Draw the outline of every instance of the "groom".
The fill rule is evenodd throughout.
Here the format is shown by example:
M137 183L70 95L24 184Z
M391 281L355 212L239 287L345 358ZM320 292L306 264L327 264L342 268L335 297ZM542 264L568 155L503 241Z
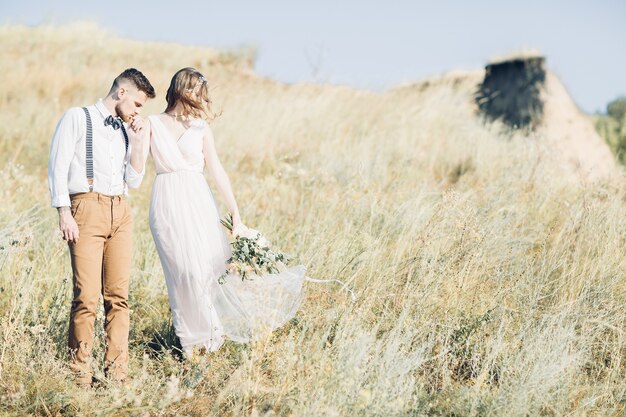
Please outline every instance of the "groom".
M155 97L154 88L140 71L130 67L116 77L107 96L91 106L70 108L59 121L52 139L48 171L51 206L58 209L60 230L64 240L68 241L73 273L73 298L70 315L69 338L70 367L75 373L77 385L88 386L92 383L91 353L94 335L94 323L100 295L104 298L106 340L105 373L112 380L121 382L126 378L128 370L128 344L129 324L128 295L132 242L132 224L131 211L126 199L128 187L137 188L143 179L145 158L150 144L139 113L147 99Z

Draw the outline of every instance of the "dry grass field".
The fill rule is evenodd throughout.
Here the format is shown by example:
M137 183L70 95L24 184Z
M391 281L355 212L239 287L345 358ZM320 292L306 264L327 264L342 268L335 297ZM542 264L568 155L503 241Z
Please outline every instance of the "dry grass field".
M353 416L624 416L626 411L626 180L621 171L592 182L574 172L540 136L504 133L498 124L485 125L474 113L471 96L481 72L453 73L379 93L315 84L286 85L256 76L251 69L253 53L123 40L88 24L60 28L0 26L0 346L0 415ZM131 281L131 380L128 388L97 386L88 390L76 388L66 365L66 342L71 292L71 272L68 249L57 233L57 212L49 207L46 173L50 139L56 123L68 107L86 105L105 95L114 76L131 65L143 71L157 88L157 98L146 105L146 115L163 111L169 77L182 66L195 66L209 78L215 103L224 113L213 124L218 151L233 183L245 223L264 232L281 248L307 266L311 277L344 280L359 296L355 304L339 285L306 283L305 299L297 316L268 339L246 345L229 342L219 351L193 360L182 360L176 349L163 275L146 219L154 171L150 163L143 187L130 193L134 219L134 257ZM102 313L97 320L95 356L100 363L103 354Z

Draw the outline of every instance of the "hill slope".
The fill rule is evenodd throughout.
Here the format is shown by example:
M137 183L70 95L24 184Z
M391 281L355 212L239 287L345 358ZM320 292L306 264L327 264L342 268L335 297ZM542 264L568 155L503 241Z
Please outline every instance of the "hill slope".
M617 415L624 410L625 293L626 211L624 179L620 171L593 183L571 180L572 169L549 143L519 133L503 136L498 124L485 125L476 115L470 98L481 73L453 73L379 94L342 87L307 84L286 85L254 75L249 55L169 44L141 43L117 38L91 25L57 28L2 27L0 58L0 179L0 396L2 414L204 415ZM142 69L154 84L159 95L145 107L148 114L162 111L169 78L178 68L192 65L209 77L215 102L224 114L213 124L218 150L232 181L246 223L267 233L280 248L297 255L313 277L342 279L359 295L355 304L339 287L309 284L299 316L269 339L248 345L229 344L210 356L191 361L179 361L161 268L146 222L152 172L147 173L144 186L130 195L135 222L131 295L131 386L82 391L74 388L64 359L71 283L68 250L57 236L55 211L48 208L46 169L49 141L56 122L67 107L92 103L107 92L113 77L130 65ZM102 317L98 316L96 337L102 341ZM103 345L95 346L95 358L101 361Z

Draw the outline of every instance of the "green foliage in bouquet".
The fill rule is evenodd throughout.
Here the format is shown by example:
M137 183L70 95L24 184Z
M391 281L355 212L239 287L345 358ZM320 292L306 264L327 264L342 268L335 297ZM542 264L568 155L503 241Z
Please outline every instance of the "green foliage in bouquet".
M254 276L260 276L267 274L278 273L283 269L291 258L290 256L270 248L270 244L267 240L260 232L250 229L245 234L236 237L234 241L230 243L232 248L232 255L227 262L227 268L224 274L219 277L218 282L223 285L228 274L235 274L241 276L242 280L247 279L253 279ZM229 213L225 218L221 219L221 223L232 233L233 227L233 221L232 217Z

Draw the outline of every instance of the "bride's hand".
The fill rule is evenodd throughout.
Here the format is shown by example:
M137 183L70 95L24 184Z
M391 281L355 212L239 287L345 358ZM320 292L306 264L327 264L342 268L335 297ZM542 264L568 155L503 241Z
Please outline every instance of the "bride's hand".
M243 222L239 222L233 225L232 234L234 238L236 238L241 235L245 233L248 229L249 228L242 223Z
M136 135L140 135L144 133L143 130L145 126L145 122L143 118L141 116L137 115L136 115L128 122L131 131L135 133Z

